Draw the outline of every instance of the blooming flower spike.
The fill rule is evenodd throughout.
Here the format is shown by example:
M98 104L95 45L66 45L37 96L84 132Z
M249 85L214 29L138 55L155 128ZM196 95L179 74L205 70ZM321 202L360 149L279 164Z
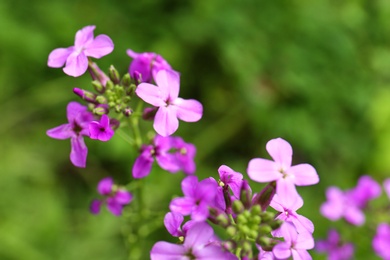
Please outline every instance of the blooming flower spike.
M71 148L70 159L73 164L78 167L84 168L86 165L86 161L88 150L84 142L83 136L89 136L89 132L88 125L93 119L92 113L88 112L86 107L76 102L70 102L67 107L67 113L68 123L59 126L54 128L47 131L47 135L52 138L59 139L71 139Z
M67 74L71 76L76 77L80 76L85 73L88 67L88 57L96 58L100 58L112 52L114 47L112 40L106 35L98 35L95 39L93 33L95 26L86 26L77 32L75 38L74 46L66 48L58 48L54 50L49 54L48 61L48 66L54 68L59 68L64 66L63 71Z
M195 122L201 119L203 111L203 107L201 103L193 99L186 100L178 97L180 86L180 78L178 73L170 70L161 70L156 74L156 79L157 86L147 83L143 83L139 84L135 92L144 101L158 108L154 121L154 125L153 126L156 132L162 136L168 136L173 134L178 129L179 123L178 119L187 122Z
M258 158L252 159L249 163L247 170L249 177L253 180L259 182L266 182L277 181L277 193L280 195L284 194L287 195L292 195L292 191L296 194L295 185L301 186L312 185L319 182L319 178L314 167L309 164L299 164L292 167L292 156L293 152L290 144L282 138L277 138L269 141L266 146L266 149L273 159L273 161L266 159Z

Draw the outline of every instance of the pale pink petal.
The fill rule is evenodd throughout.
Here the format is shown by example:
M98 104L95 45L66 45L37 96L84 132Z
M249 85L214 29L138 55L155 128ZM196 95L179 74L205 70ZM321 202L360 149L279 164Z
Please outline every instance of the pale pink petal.
M305 232L301 234L298 234L297 238L294 244L295 244L295 250L296 248L299 252L302 249L306 250L313 249L315 245L315 242L313 237L311 233Z
M177 117L181 120L187 122L195 122L201 119L203 112L203 107L201 103L196 100L191 99L187 100L181 98L177 98L173 103L174 106L177 107Z
M248 165L247 172L249 177L253 180L259 182L268 182L280 179L283 175L281 173L277 171L277 165L273 161L265 159L259 158L255 158L250 161Z
M179 97L178 96L180 88L180 77L179 73L176 72L171 70L161 70L157 72L157 74L155 80L160 89L161 89L162 97L164 100L168 100L172 102Z
M363 225L365 221L365 216L363 212L359 209L355 207L350 206L346 208L344 212L344 218L350 223L354 225L359 226Z
M299 195L294 184L290 178L282 178L276 181L276 193L282 198L284 198L280 200L284 201L287 201L291 203L291 201L295 201Z
M162 136L167 136L171 135L178 129L179 123L176 113L176 111L173 107L169 106L167 107L160 107L156 113L153 126L156 132Z
M301 227L302 227L307 231L310 233L313 233L314 231L314 225L312 221L305 217L297 214L296 219L298 221L293 221L293 222L297 228L297 230L300 234L302 230ZM300 224L297 224L298 223Z
M312 258L310 254L305 250L292 250L292 254L293 260L312 260Z
M96 58L100 58L112 52L114 48L114 45L111 39L106 35L101 34L103 35L98 35L94 40L87 45L85 47L84 51L85 55L91 57Z
M134 50L128 49L126 51L127 55L134 59L138 57L140 54L133 51Z
M57 127L47 130L46 134L50 137L56 139L61 139L59 140L67 139L73 136L74 134L74 132L70 124L64 124Z
M204 222L200 222L192 226L187 232L186 237L184 243L184 247L187 248L194 248L207 244L209 240L212 236L214 232L213 231L213 230L208 224Z
M59 68L64 66L69 55L73 52L74 48L75 47L71 47L67 48L58 48L54 50L49 54L47 66L54 68Z
M390 199L390 178L386 178L388 179L385 179L383 183L384 189L389 199Z
M82 52L78 54L77 52L73 52L68 58L66 62L66 64L63 70L66 74L71 76L76 77L80 76L86 72L88 68L88 59L83 52Z
M77 31L74 44L77 49L80 48L89 43L92 42L93 38L94 37L93 32L96 26L87 26Z
M79 117L80 115L80 113L87 111L87 107L80 104L80 103L72 101L73 102L69 102L67 106L67 118L69 123L73 123L75 119Z
M294 181L295 184L299 186L303 186L316 184L319 182L319 178L317 173L314 167L309 164L300 164L293 166L286 172L295 176Z
M177 160L175 154L165 153L164 154L156 156L156 160L159 166L163 169L171 173L175 173L179 171L181 168Z
M199 182L198 183L198 178L195 176L187 176L181 183L181 188L185 196L188 197L194 198L196 196Z
M281 138L277 138L269 141L266 145L266 149L273 159L281 168L285 170L289 168L291 166L292 158L293 151L291 146L288 142Z
M82 136L77 136L79 137L72 137L71 140L71 148L70 159L71 161L76 167L85 168L88 150L84 142L84 140Z
M148 83L142 83L137 86L135 92L139 98L140 98L147 103L157 107L165 106L166 105L165 101L162 96L160 88Z
M230 253L228 252L223 251L223 249L219 246L214 245L210 245L203 248L199 249L194 252L194 256L195 255L197 260L238 260L238 258Z
M276 258L281 259L286 259L290 257L291 255L291 253L290 244L286 242L282 242L276 245L275 245L272 251Z
M170 243L163 241L162 241L155 243L150 253L151 260L189 260L189 257L185 256L186 252L186 249L181 245Z
M183 232L181 230L181 225L184 220L184 218L182 214L173 212L169 212L165 215L164 220L164 225L168 231L171 235L177 237L181 236Z
M270 206L276 210L276 211L280 212L284 212L285 208L284 207L283 201L280 200L280 196L277 194L275 194L272 199L270 203Z

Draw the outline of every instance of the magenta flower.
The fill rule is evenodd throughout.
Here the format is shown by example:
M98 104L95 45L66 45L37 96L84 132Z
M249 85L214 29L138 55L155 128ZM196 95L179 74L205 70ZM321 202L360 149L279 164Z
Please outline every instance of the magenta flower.
M90 208L91 213L95 214L99 213L102 205L105 204L107 205L107 209L113 214L117 216L121 215L124 206L128 204L132 201L132 194L126 190L119 187L115 185L111 177L106 177L99 182L97 189L99 193L105 197L101 200L96 199L92 201Z
M297 210L303 206L303 199L299 196L280 196L277 194L275 194L270 204L270 206L279 212L276 218L281 220L285 222L287 221L292 223L295 227L297 232L301 234L302 233L309 232L311 235L314 231L314 226L312 222L307 218L303 216L296 213ZM279 237L281 236L279 228L273 232L273 236Z
M323 216L333 221L335 221L343 217L350 223L358 226L362 225L365 221L365 216L361 209L358 206L351 196L346 192L341 191L338 187L329 187L326 192L327 201L322 204L320 208L320 211Z
M169 172L174 173L180 170L180 166L177 161L176 155L170 152L173 147L174 149L174 139L171 137L163 137L157 134L152 145L143 145L141 148L141 154L137 158L133 166L132 170L132 174L134 178L143 178L150 174L152 167L155 158L160 167Z
M354 202L358 207L362 209L365 208L368 202L380 196L381 192L381 186L371 177L367 175L364 175L359 178L357 186L348 192L348 196L349 196L351 201L355 201Z
M212 238L214 233L212 228L206 223L201 222L195 224L188 230L183 244L182 245L170 243L164 241L160 241L155 244L154 245L150 253L151 260L187 260L192 259L201 260L212 259L218 260L237 259L235 256L228 252L224 251L222 247L215 244L209 242Z
M190 215L192 220L198 221L202 221L206 220L209 215L209 207L214 206L217 189L217 184L209 179L205 179L199 182L197 176L189 176L182 180L181 185L184 197L174 198L171 202L169 207L172 212L180 213L185 216Z
M49 54L48 61L48 66L54 68L59 68L64 66L63 71L70 76L77 77L85 73L88 68L88 57L96 58L100 58L112 52L114 45L111 39L106 35L98 35L95 39L93 33L95 26L86 26L77 32L75 38L74 46L66 48L58 48L54 50Z
M93 139L99 140L104 142L110 140L114 134L114 130L112 129L110 125L110 121L109 117L105 114L103 114L100 120L100 122L96 121L93 121L89 124L90 138Z
M319 178L314 167L309 164L299 164L291 167L292 161L292 155L293 153L291 145L283 139L277 138L269 141L266 146L266 149L273 159L273 161L267 159L257 158L251 160L248 165L247 171L250 178L255 181L260 182L267 182L276 181L277 183L276 191L280 196L282 192L287 196L293 196L292 192L296 194L295 185L301 186L312 185L319 182Z
M389 248L390 242L390 225L386 223L382 223L377 226L376 234L372 242L373 250L374 248L375 253L383 259L388 260L390 259L390 246Z
M164 224L166 228L171 235L175 237L186 236L187 231L188 231L194 224L199 223L192 220L187 221L181 228L181 226L184 220L184 216L179 213L175 212L169 212L165 215L164 220Z
M177 137L172 137L173 139L172 143L173 142L174 156L175 154L177 164L180 168L185 174L192 174L196 171L196 167L194 159L196 152L196 148L194 144L184 142L184 141L181 137L175 136Z
M172 70L172 69L168 62L159 55L155 53L148 52L142 53L136 53L129 49L128 48L127 53L133 60L130 65L129 72L132 78L138 78L137 72L141 74L142 82L151 82L153 76L154 80L155 79L158 71L163 70Z
M352 243L344 243L340 240L340 236L338 232L337 231L332 229L333 230L329 230L327 239L325 240L321 240L317 241L315 249L319 252L323 252L327 254L328 254L328 260L345 260L352 259L354 252L354 247Z
M281 259L286 259L292 256L293 260L311 260L312 258L307 250L314 248L314 239L307 233L302 234L298 234L294 226L288 222L285 222L281 228L284 240L284 242L281 242L274 246L273 251L276 258Z
M243 180L243 175L240 173L235 171L229 167L225 165L221 165L218 170L218 172L220 177L220 181L224 187L226 184L232 191L234 195L237 199L240 198L240 193Z
M162 136L168 136L173 134L178 129L179 123L178 119L187 122L195 122L201 119L203 111L202 103L192 99L186 100L178 97L180 86L180 78L177 72L166 70L160 70L157 74L155 79L157 86L147 83L143 83L139 84L135 91L138 96L147 103L159 108L155 116L153 126L156 132Z
M89 131L88 127L89 123L93 120L93 114L87 111L87 107L83 106L76 102L70 102L67 106L67 115L68 123L59 126L54 128L50 129L46 132L49 137L57 139L71 139L71 147L70 160L74 166L84 168L86 165L86 161L88 150L85 144L83 136L89 136Z

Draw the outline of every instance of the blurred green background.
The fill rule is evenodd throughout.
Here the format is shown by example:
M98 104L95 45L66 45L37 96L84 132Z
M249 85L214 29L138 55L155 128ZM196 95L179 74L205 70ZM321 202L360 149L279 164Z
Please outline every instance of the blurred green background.
M88 74L78 78L67 77L60 69L47 68L47 56L54 48L72 46L76 31L87 25L96 25L95 35L107 33L115 43L114 52L97 62L104 71L113 63L123 75L131 60L125 53L129 47L137 52L151 51L161 54L181 75L181 97L198 99L204 106L204 116L199 123L181 123L177 134L197 146L197 172L201 177L212 176L216 178L218 166L225 164L246 175L247 163L254 157L269 158L265 149L266 141L280 136L290 142L294 150L294 164L308 162L316 168L321 178L320 185L298 188L306 203L299 212L312 220L316 227L315 238L325 238L328 228L340 225L324 219L319 213L319 206L325 199L325 188L334 184L344 189L353 187L361 174L369 174L381 182L390 172L390 2L386 0L348 1L248 1L198 0L90 1L6 0L0 2L0 145L0 259L129 259L129 249L141 259L147 259L150 248L157 239L168 239L167 233L162 227L132 247L123 233L130 228L126 218L115 218L104 209L100 215L92 216L88 211L89 202L96 196L95 186L102 177L112 175L118 183L127 183L130 179L132 165L136 154L118 135L107 143L86 140L89 150L87 169L74 168L69 162L70 140L60 141L46 137L46 130L66 122L65 109L69 101L78 99L72 92L72 87L91 88ZM184 175L171 175L156 168L145 181L147 204L151 209L167 211L169 199L180 194L180 181ZM344 232L346 237L353 237L358 249L356 259L374 259L370 242L374 229L352 228ZM315 260L325 258L312 252ZM263 186L253 184L254 192Z

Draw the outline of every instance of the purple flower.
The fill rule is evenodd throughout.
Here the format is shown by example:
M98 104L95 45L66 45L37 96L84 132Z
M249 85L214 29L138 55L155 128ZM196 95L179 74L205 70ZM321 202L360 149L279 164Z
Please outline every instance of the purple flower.
M49 54L48 61L48 66L54 68L59 68L64 66L63 71L67 74L71 76L77 77L85 73L88 68L88 58L86 57L100 58L112 52L114 45L111 39L106 35L98 35L95 39L93 33L95 26L86 26L77 32L75 38L74 46L66 48L58 48L54 50Z
M195 224L188 230L183 244L182 245L170 243L162 241L157 242L153 247L150 254L152 260L180 260L191 259L202 260L211 259L220 260L233 259L237 259L235 256L228 252L224 251L222 247L210 242L213 236L213 229L206 223L201 222Z
M326 192L327 201L322 204L320 210L321 214L330 220L335 221L343 217L350 223L354 225L360 226L365 222L365 218L364 214L349 194L340 190L339 188L335 187L329 187Z
M284 242L281 242L274 246L273 251L276 258L281 259L288 259L291 255L294 260L311 260L312 258L307 250L314 248L314 239L308 233L298 234L294 226L288 222L285 222L281 228L284 240Z
M181 228L181 225L184 220L184 216L179 213L173 212L169 212L165 215L164 220L164 224L166 228L171 235L175 237L186 236L187 231L188 231L194 224L199 223L192 220L187 221Z
M314 225L310 220L303 216L296 213L297 210L303 206L303 199L299 196L292 196L282 197L277 194L275 194L270 204L270 206L279 212L279 215L275 218L281 220L285 222L287 221L293 223L298 233L302 233L309 232L311 235L314 231ZM279 228L278 230L273 231L273 235L277 237L281 236Z
M209 179L205 179L199 182L197 176L189 176L182 180L181 185L184 197L174 198L171 202L169 207L172 212L180 213L185 216L187 215L191 215L191 219L197 221L202 221L206 220L209 215L209 207L215 205L215 198L217 190L217 184Z
M390 225L386 223L382 223L377 226L376 234L372 242L372 245L376 254L386 260L390 260L390 246L389 248L390 242Z
M102 141L107 141L111 139L114 134L114 130L110 128L110 121L109 117L105 114L103 114L100 120L100 122L96 121L92 121L89 125L90 137L92 139L96 139Z
M87 107L83 106L76 102L70 102L67 106L67 115L68 123L59 126L48 130L47 135L52 138L59 139L71 139L71 148L70 159L73 164L77 167L85 168L86 164L86 161L88 150L84 142L83 136L89 136L89 131L88 127L89 123L93 120L93 114L87 111Z
M173 141L172 137L163 137L157 134L152 145L143 145L141 148L141 154L136 160L133 166L132 172L133 178L142 178L147 176L150 172L155 158L160 167L172 173L174 173L180 170L180 165L177 163L176 156L169 151L173 148Z
M147 103L159 108L155 116L153 126L156 132L162 136L168 136L173 134L178 129L179 123L178 119L187 122L195 122L201 119L203 111L202 103L192 99L187 100L178 97L180 86L180 78L177 72L166 70L160 70L157 74L155 79L157 86L147 83L143 83L139 84L135 91L138 96Z
M301 186L312 185L319 182L319 178L314 167L308 164L299 164L291 167L292 161L292 155L293 153L291 145L283 139L277 138L269 141L266 146L266 149L273 159L273 161L267 159L257 158L251 160L248 165L247 171L250 178L255 181L260 182L267 182L276 181L277 183L276 191L280 196L282 192L287 196L293 196L297 195L295 185Z
M112 178L106 177L99 182L97 189L99 193L104 196L104 200L98 200L96 199L92 201L90 208L91 213L98 214L102 205L102 204L106 203L108 210L113 214L117 216L121 215L123 207L128 204L132 201L132 194L126 190L117 187L113 182Z
M225 165L221 165L218 170L218 172L220 177L220 181L223 185L222 186L228 185L227 186L231 189L233 193L236 198L240 198L240 192L243 180L243 175L240 173L235 171L229 167Z
M142 53L136 53L129 49L128 48L127 53L133 60L130 65L129 72L132 78L136 78L140 77L135 73L137 72L141 74L142 82L151 82L153 76L154 80L155 79L158 71L163 70L170 70L172 69L168 62L159 55L155 53L148 52Z
M328 254L328 260L345 260L352 259L354 251L354 247L352 243L344 243L340 240L340 236L337 231L332 229L333 230L329 230L328 234L328 238L325 240L321 240L317 241L315 249L319 252L323 252Z
M350 190L348 195L350 198L350 200L354 201L358 207L362 209L366 207L367 203L371 200L377 198L381 193L381 186L371 177L367 175L364 175L359 178L357 186L354 189Z

